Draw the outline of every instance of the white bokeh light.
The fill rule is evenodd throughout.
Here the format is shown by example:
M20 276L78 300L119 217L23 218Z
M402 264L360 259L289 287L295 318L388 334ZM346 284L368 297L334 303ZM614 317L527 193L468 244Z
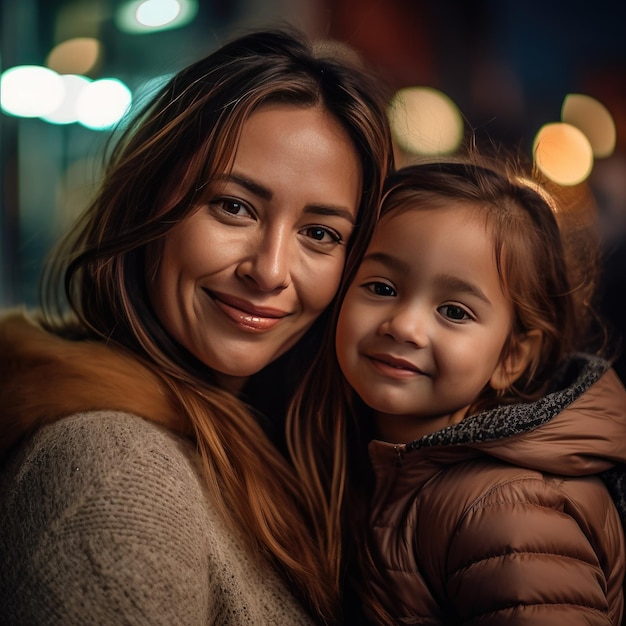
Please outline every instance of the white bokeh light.
M83 89L77 102L78 122L85 127L93 129L109 129L119 122L128 110L132 102L132 95L127 86L117 79L110 78L93 81Z
M138 23L150 27L156 27L163 26L173 21L180 14L181 6L177 0L147 0L138 6L135 15Z
M78 121L78 117L77 104L83 91L92 81L84 76L68 74L60 76L64 86L64 97L57 108L49 113L40 117L45 121L55 124L70 124Z
M127 0L120 4L115 13L115 24L123 32L134 34L143 34L163 30L182 27L194 20L198 11L198 0Z
M585 135L591 144L595 157L602 158L608 157L614 152L616 143L616 127L612 115L604 105L593 97L583 94L568 94L563 101L561 117L563 122L570 124L580 129Z
M54 71L41 66L25 65L10 68L5 71L0 78L0 105L3 111L14 116L25 117L39 117L47 114L55 110L64 98L64 86L60 76Z

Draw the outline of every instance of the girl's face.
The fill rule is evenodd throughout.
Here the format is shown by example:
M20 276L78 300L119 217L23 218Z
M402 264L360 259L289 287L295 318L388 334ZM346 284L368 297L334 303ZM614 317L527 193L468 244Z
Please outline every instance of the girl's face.
M343 269L347 245L356 220L362 186L360 158L344 128L323 108L305 108L286 105L268 105L254 112L244 125L232 170L210 189L209 201L171 230L165 240L156 277L150 286L151 301L164 327L182 345L218 374L221 384L236 392L249 376L262 369L296 343L335 296Z
M468 205L453 202L447 207L409 209L392 212L382 218L364 259L343 303L336 334L336 346L339 363L348 381L365 403L375 409L380 436L388 441L406 442L460 421L470 405L501 368L501 353L512 328L513 307L502 292L496 266L493 241L484 223Z

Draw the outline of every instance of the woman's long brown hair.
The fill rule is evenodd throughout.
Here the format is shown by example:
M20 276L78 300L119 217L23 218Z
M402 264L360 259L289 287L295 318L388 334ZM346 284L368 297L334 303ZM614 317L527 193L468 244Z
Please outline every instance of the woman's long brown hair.
M99 193L55 256L44 277L42 297L47 327L66 337L98 339L137 356L162 382L172 403L178 407L202 457L208 487L224 518L238 529L253 551L270 559L319 621L332 623L338 618L340 560L326 553L326 542L318 543L319 502L305 495L316 489L299 483L291 466L277 451L249 406L217 386L212 373L171 339L152 311L146 291L154 251L171 228L194 209L208 183L230 167L243 123L261 104L278 102L305 107L320 106L332 114L347 131L359 156L363 182L357 227L348 248L347 266L362 254L375 224L384 177L393 160L386 114L386 100L378 82L341 49L329 45L319 51L297 34L282 30L251 33L235 40L177 74L126 129L112 151ZM292 360L298 360L298 345L291 352ZM323 326L322 321L310 331L315 335ZM269 419L283 420L284 416L270 414ZM180 415L172 417L172 424L180 424ZM311 356L300 353L307 363ZM309 340L306 347L320 343Z

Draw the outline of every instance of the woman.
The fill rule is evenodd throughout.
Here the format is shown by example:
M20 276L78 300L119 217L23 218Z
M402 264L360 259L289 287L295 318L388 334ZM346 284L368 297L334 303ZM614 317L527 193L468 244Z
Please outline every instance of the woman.
M0 541L5 565L0 576L0 600L7 623L239 624L337 622L340 575L338 558L328 558L321 510L309 509L290 466L276 448L282 446L282 413L294 385L314 354L325 311L335 295L345 264L355 264L374 226L382 181L393 157L383 101L375 82L338 48L316 52L296 36L283 32L258 32L237 39L175 75L126 131L114 150L99 193L45 275L48 289L41 320L13 314L0 326L3 446L19 443L11 453L0 478ZM54 301L64 283L70 314ZM48 423L24 442L16 435Z

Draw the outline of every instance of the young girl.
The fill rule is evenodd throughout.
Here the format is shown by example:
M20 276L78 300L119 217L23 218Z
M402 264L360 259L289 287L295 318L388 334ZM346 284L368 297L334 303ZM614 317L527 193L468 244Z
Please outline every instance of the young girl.
M314 369L296 406L301 422L301 442L292 445L301 467L314 467L320 446L305 445L317 434L303 428L309 423L329 441L345 441L344 424L351 414L361 439L370 438L369 455L376 482L370 485L362 471L357 444L351 441L346 453L337 446L330 514L339 516L343 479L346 485L344 512L357 537L360 527L369 526L371 555L360 545L361 592L373 622L395 624L619 624L623 611L624 543L619 513L600 475L626 460L626 392L605 359L576 352L585 346L588 290L571 283L572 270L550 199L533 184L470 160L410 166L390 176L380 221L366 255L345 293L336 328L336 357L351 391L332 382L333 360ZM361 503L367 500L369 522L363 518ZM320 486L328 480L320 462Z

